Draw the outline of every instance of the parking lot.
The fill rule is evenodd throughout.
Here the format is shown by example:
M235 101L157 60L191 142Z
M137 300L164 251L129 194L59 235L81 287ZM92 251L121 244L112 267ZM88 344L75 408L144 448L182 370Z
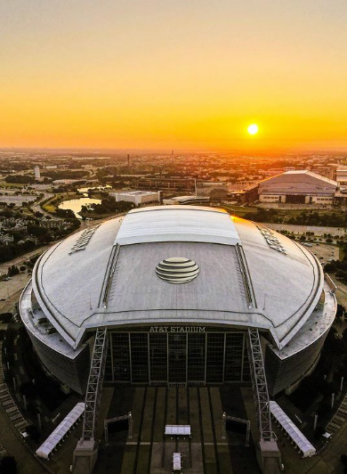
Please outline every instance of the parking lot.
M316 243L308 244L302 244L319 259L322 265L324 265L329 262L333 260L338 260L339 258L339 247L335 245Z

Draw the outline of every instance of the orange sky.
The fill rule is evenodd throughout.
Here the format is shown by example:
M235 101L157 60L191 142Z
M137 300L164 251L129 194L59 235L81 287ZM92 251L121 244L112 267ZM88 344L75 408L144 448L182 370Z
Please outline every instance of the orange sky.
M343 0L290 0L174 0L105 0L98 2L90 0L12 0L0 3L0 147L66 147L242 150L305 149L347 149L347 2ZM258 123L260 132L252 138L246 132L249 123Z

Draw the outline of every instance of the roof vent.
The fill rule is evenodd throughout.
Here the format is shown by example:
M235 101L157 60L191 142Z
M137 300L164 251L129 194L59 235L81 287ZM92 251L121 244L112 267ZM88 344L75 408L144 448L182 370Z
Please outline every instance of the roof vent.
M170 283L180 284L190 282L198 276L200 270L197 264L193 261L189 259L181 257L172 257L164 260L159 263L156 268L156 272L159 278Z

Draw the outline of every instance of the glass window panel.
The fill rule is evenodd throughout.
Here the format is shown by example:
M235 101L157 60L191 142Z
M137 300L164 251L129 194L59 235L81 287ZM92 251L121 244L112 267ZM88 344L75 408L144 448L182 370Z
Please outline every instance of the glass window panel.
M207 373L207 383L223 383L223 370L224 348L224 333L216 333L214 334L207 334L207 365L206 369Z
M169 334L169 383L186 383L186 334Z
M148 337L147 333L131 333L131 351L132 373L132 379L133 383L144 383L148 382Z
M225 382L234 382L242 380L242 367L243 345L243 334L239 333L230 333L226 335L226 345L225 368Z
M117 381L130 382L130 371L129 348L129 337L128 333L112 333L113 365L114 380Z
M206 334L188 334L188 382L201 381L205 381L205 350Z
M167 382L167 334L150 334L150 373L151 381L157 382L162 381Z

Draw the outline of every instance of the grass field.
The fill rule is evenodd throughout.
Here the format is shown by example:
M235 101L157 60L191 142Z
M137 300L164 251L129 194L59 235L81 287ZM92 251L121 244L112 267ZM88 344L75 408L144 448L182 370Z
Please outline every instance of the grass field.
M26 185L19 183L8 183L5 181L0 181L0 188L15 188L20 189L24 186L26 186Z
M42 209L47 212L51 214L55 214L59 205L63 202L67 200L74 199L78 199L84 197L79 194L73 193L64 193L62 194L58 194L52 197L42 204Z
M235 215L239 217L246 217L248 213L252 213L257 211L257 207L244 206L230 205L222 205L221 207L229 212L230 214Z

